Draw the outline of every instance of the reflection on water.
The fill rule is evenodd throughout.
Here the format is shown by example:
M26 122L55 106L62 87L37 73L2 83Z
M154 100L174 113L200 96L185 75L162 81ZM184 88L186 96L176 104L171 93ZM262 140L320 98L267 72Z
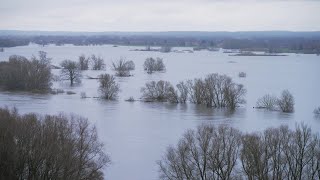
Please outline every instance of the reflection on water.
M202 123L227 124L238 128L243 131L261 131L267 127L285 124L292 128L297 123L303 121L316 131L320 130L320 119L311 112L320 105L320 86L318 82L320 62L319 56L311 55L303 55L297 56L292 54L281 57L243 57L229 56L223 53L202 51L193 53L175 53L141 52L129 51L130 47L94 46L87 47L83 46L48 46L44 47L33 46L9 48L0 55L0 59L6 59L14 53L28 57L40 50L47 51L49 56L53 58L52 63L57 65L64 59L70 59L75 60L81 54L89 55L93 53L104 57L107 67L107 71L84 71L83 76L97 77L101 73L114 74L110 66L112 61L122 56L134 61L137 69L131 73L135 76L122 78L118 77L115 79L120 83L121 91L118 101L106 101L95 98L80 99L80 93L85 92L88 97L99 97L97 80L83 79L81 85L70 87L68 82L54 82L53 87L77 93L73 95L62 94L52 95L36 95L28 93L22 93L0 92L0 106L17 107L21 113L36 112L42 114L56 114L60 112L73 113L86 117L97 126L100 137L106 146L106 150L110 153L114 164L106 170L107 179L136 179L143 180L158 179L156 162L163 154L167 146L176 142L187 129L193 128ZM247 104L231 112L224 109L216 109L190 104L146 103L138 101L134 102L125 102L124 100L131 96L138 100L141 96L140 89L148 81L166 80L174 84L180 81L204 76L210 73L220 73L229 75L237 82L244 84L248 91L246 96ZM284 89L288 89L295 96L295 113L290 114L251 108L255 105L257 99L268 93L278 95ZM165 73L146 74L143 69L143 63L146 57L159 57L163 58L167 68ZM238 73L243 71L247 73L247 78L239 78ZM53 70L54 74L58 75L60 70Z

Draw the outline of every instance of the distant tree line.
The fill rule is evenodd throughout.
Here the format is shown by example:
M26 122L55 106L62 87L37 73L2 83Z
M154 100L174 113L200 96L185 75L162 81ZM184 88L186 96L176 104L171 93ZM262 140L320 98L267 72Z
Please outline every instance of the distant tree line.
M320 54L320 37L316 35L312 36L307 34L307 36L301 35L300 36L292 35L264 36L260 34L258 35L254 35L250 37L243 36L239 36L240 38L225 35L215 36L206 35L192 36L188 35L182 36L178 36L161 35L157 36L147 35L136 35L132 36L128 35L123 36L109 35L98 35L92 36L88 35L78 36L62 36L64 35L56 36L53 35L49 36L4 36L0 37L0 47L10 47L26 45L30 43L35 43L41 45L53 44L60 45L66 44L83 45L98 45L109 44L126 45L149 46L157 46L166 47L161 50L164 52L169 52L170 47L212 47L219 47L227 49L257 50L273 53L290 52Z
M280 180L291 179L297 180L312 179L320 179L320 142L318 133L312 133L311 129L305 125L301 124L296 126L295 130L291 130L286 126L281 126L278 128L269 128L260 133L242 133L238 130L234 128L226 126L201 125L195 130L188 130L179 141L176 146L169 146L162 159L158 162L160 179L167 180L174 180L195 179L199 180L218 179L259 179L263 180L274 179Z
M104 151L104 146L98 138L97 129L89 123L87 119L76 116L67 116L62 114L54 116L51 115L41 116L34 114L19 115L15 109L11 110L0 108L0 179L76 179L83 180L90 179L97 180L104 179L103 170L106 166L110 164L110 158Z

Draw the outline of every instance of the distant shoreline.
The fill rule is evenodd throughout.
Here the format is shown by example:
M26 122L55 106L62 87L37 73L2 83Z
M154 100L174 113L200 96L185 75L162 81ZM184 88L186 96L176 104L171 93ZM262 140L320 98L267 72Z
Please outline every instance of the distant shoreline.
M241 53L237 54L231 54L228 56L287 56L289 55L281 54L264 54L250 53Z

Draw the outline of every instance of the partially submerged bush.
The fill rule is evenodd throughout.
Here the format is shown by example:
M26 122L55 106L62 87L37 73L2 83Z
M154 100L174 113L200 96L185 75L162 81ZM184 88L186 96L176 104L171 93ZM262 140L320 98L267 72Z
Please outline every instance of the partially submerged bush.
M90 58L85 56L84 54L83 54L79 56L79 66L80 70L88 70L89 68L89 62Z
M268 95L265 95L257 101L256 106L258 108L265 108L269 110L276 110L277 103L278 101L277 97L267 94Z
M113 70L116 71L116 76L125 77L130 76L130 71L134 70L135 69L135 65L133 61L127 61L123 58L120 58L118 61L114 62L112 62Z
M73 91L67 91L66 94L68 95L70 95L77 94Z
M134 97L130 96L129 98L124 101L133 102L135 101Z
M86 92L82 92L81 91L80 96L82 99L87 98Z
M168 100L168 97L170 92L173 87L169 82L160 80L159 82L152 81L145 84L145 87L141 88L142 95L142 99L143 98L148 101L160 101L164 102Z
M119 84L115 81L115 77L111 75L107 74L102 74L100 75L99 76L99 83L100 83L99 87L99 91L101 95L102 98L109 100L113 100L117 98L119 91L120 93L120 88Z
M104 62L104 59L102 57L98 56L97 56L93 54L92 56L91 54L91 59L90 59L92 66L92 68L90 69L95 70L105 70L106 66Z
M315 113L313 114L320 115L320 107L316 108L313 112Z
M241 72L237 75L241 78L245 78L246 77L246 73L245 72Z
M163 71L165 70L165 66L163 62L163 59L159 58L153 59L155 58L149 57L151 58L147 58L144 63L144 70L151 74L152 73L155 71Z
M290 113L294 111L294 98L292 94L287 90L284 90L281 95L277 102L279 107L282 112L286 112Z
M64 90L62 89L51 89L50 92L52 94L63 94L64 92Z
M33 114L19 115L16 110L0 109L0 172L1 179L89 179L98 180L103 179L103 170L110 162L110 158L104 151L103 143L99 140L97 131L95 126L91 125L87 119L76 116L67 116L62 114L55 116L50 115L40 116Z

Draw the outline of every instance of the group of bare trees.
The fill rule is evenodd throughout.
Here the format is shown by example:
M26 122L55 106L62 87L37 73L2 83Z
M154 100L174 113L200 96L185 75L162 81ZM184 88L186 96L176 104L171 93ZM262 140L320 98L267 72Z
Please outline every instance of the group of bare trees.
M102 170L110 163L110 158L104 151L104 147L98 138L96 127L89 124L88 120L81 117L61 115L53 116L49 115L41 116L34 114L19 115L16 110L0 109L0 179L83 179L103 179L103 174Z
M287 90L284 90L279 98L275 97L277 96L270 95L268 94L259 99L258 100L256 106L259 108L265 108L268 110L280 110L283 112L285 112L290 113L294 111L294 98L292 94Z
M151 57L146 59L143 66L144 66L144 70L148 72L147 73L151 74L152 73L155 71L164 71L166 69L162 58L156 58L156 59Z
M105 64L103 58L99 56L97 56L93 54L92 55L87 57L83 54L79 56L78 61L78 65L80 70L87 70L89 69L89 65L91 65L91 70L104 70L106 65Z
M48 58L46 52L40 51L38 57L34 56L29 60L26 57L15 55L10 56L8 62L0 62L0 86L8 90L18 90L33 91L31 90L45 91L49 90L51 86L51 75L50 58Z
M215 179L275 179L279 180L286 179L293 179L297 180L310 179L320 179L320 142L318 134L313 134L310 128L304 125L297 125L295 130L291 130L286 126L282 126L278 128L269 128L261 133L250 133L244 134L234 128L226 126L201 125L195 130L190 130L185 133L176 146L169 146L162 160L158 161L160 175L160 179L171 180L198 179L202 180Z
M192 80L188 80L185 82L180 82L177 86L177 90L168 82L162 80L157 82L153 81L146 84L141 90L142 94L142 98L148 101L167 101L175 103L184 103L188 100L192 103L205 105L209 107L221 108L224 107L231 109L235 109L239 104L245 103L244 97L246 90L243 85L234 83L231 78L225 75L213 74L209 74L203 79L199 78Z

